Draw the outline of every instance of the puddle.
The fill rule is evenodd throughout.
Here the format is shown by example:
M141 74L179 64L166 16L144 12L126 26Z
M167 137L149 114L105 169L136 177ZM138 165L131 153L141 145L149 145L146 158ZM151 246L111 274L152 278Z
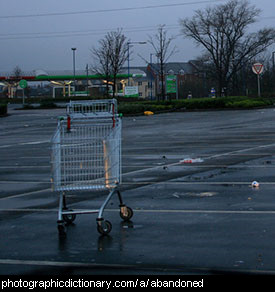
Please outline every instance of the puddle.
M143 154L145 155L140 154L140 155L135 157L136 160L159 160L161 162L162 160L162 162L166 160L177 160L182 158L182 153L181 155L177 154L162 154L164 155L156 154Z
M135 224L133 222L129 221L130 222L123 222L121 223L121 227L124 229L138 229L143 227L143 225Z
M171 195L176 198L185 197L210 197L214 196L218 194L217 192L202 192L196 193L198 192L194 192L180 193L176 192Z
M156 181L156 177L142 177L140 178L133 178L133 181L136 182L152 182Z

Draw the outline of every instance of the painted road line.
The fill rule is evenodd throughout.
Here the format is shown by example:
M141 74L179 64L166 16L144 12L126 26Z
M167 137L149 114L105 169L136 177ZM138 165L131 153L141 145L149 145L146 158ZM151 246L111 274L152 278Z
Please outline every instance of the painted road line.
M44 266L48 266L69 267L92 267L90 268L96 267L117 268L127 268L127 269L136 267L133 265L113 264L99 264L95 263L79 262L69 262L53 261L33 260L27 260L7 259L0 259L0 264L22 265L29 265Z
M39 141L27 142L17 143L6 145L1 145L0 148L7 148L15 146L31 145L35 145L39 144L50 143L50 140L42 140L44 141Z
M44 184L48 183L46 184L50 183L50 179L46 181L41 181L43 180L39 181L38 180L36 181L21 181L23 180L19 181L9 180L4 180L0 181L0 184L10 184L8 183L13 184L37 184L46 183Z
M130 265L122 264L97 263L85 262L72 262L58 261L36 260L31 260L9 259L0 259L0 264L9 265L18 265L33 266L60 267L83 268L91 268L91 269L95 268L116 269L138 270L159 271L178 271L182 272L187 270L188 272L188 267L170 266L161 267L149 266L143 266L139 264ZM238 272L248 275L251 273L267 275L275 275L275 270L251 269L238 269ZM192 271L204 271L209 272L209 267L193 267L189 269ZM218 271L223 272L232 272L230 269L223 268ZM235 269L233 270L234 274L236 271Z
M188 210L180 209L133 209L134 213L154 213L173 214L177 213L182 214L237 214L241 215L245 214L254 215L275 215L275 210L267 210L269 211L263 210L204 210L200 209L196 210L192 209ZM13 208L1 209L0 207L0 212L28 212L33 213L38 212L53 213L58 212L58 209L45 209L25 208L27 209L21 208ZM103 211L108 212L118 212L121 210L119 209L106 209ZM79 209L74 209L74 211L79 212L85 211L86 209L85 210Z
M20 194L15 195L2 198L0 198L0 201L3 200L11 199L16 198L27 196L35 194L43 193L44 192L53 190L51 188L47 188L47 189L38 190L36 191L28 192Z
M0 166L0 169L30 169L34 168L36 169L45 168L43 169L47 168L51 168L51 166L47 165L38 165L40 166L36 165L32 166L30 165L26 166L20 165L21 166L17 165L13 165L15 166Z
M58 212L58 209L43 209L27 208L9 208L3 209L5 208L0 208L0 212L29 212L31 213L40 212L38 213L43 212L49 213L52 212Z
M137 213L186 213L193 214L191 213L202 214L243 214L264 215L269 214L274 215L275 213L275 209L274 211L270 210L268 211L244 210L171 210L173 209L167 210L152 210L154 209L149 210L143 209L145 210L139 209L137 209L133 211Z

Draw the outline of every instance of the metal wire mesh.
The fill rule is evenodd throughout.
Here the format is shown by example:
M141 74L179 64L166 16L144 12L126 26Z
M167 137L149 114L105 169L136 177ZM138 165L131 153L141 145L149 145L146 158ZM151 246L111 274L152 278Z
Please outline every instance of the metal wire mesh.
M121 178L121 119L116 117L111 119L74 119L71 129L68 133L67 128L66 121L60 121L52 140L52 161L53 189L57 191L84 190L98 190L115 188L120 182Z
M116 99L110 99L108 100L104 100L82 101L71 101L67 106L67 114L73 118L98 117L98 116L103 117L110 117L114 116L117 112L117 103Z

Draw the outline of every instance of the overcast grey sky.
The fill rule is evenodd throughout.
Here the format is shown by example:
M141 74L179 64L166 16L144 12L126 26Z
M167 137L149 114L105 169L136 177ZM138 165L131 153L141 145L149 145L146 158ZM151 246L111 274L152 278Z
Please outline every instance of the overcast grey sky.
M187 61L200 55L201 49L195 47L191 40L187 40L180 36L179 18L191 17L196 9L202 9L207 6L225 3L226 0L139 0L132 1L126 0L103 0L99 1L85 0L0 0L1 5L0 16L1 29L0 34L0 71L12 71L17 65L24 71L39 69L52 70L72 69L72 47L76 47L76 69L83 69L92 63L90 50L93 46L97 46L98 41L109 31L122 27L125 35L133 41L146 41L149 35L155 34L159 24L166 24L169 35L178 36L174 42L178 49L178 53L173 56L169 61ZM275 26L275 0L250 0L250 3L262 9L261 20L250 29L255 30L267 26ZM145 65L144 61L136 55L140 53L147 60L153 51L149 44L144 45L135 45L133 49L134 53L132 58L131 65ZM275 46L271 50L275 50Z

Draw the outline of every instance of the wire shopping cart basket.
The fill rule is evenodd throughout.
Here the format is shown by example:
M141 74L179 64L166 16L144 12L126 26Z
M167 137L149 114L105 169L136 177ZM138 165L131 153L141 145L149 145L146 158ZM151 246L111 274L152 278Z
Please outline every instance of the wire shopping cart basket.
M112 100L103 100L88 102L72 102L67 105L67 119L59 120L57 128L52 139L52 180L53 190L59 192L58 229L60 234L66 234L66 225L72 223L75 219L77 214L81 214L98 213L97 222L97 228L98 232L104 235L109 233L112 228L111 223L103 218L103 213L106 206L115 193L118 195L120 205L120 215L123 220L130 220L133 214L132 209L124 205L121 194L118 187L121 182L121 119L117 113L116 99ZM92 192L104 190L108 191L108 195L98 210L72 210L67 207L66 200L66 193L70 191L86 191Z

